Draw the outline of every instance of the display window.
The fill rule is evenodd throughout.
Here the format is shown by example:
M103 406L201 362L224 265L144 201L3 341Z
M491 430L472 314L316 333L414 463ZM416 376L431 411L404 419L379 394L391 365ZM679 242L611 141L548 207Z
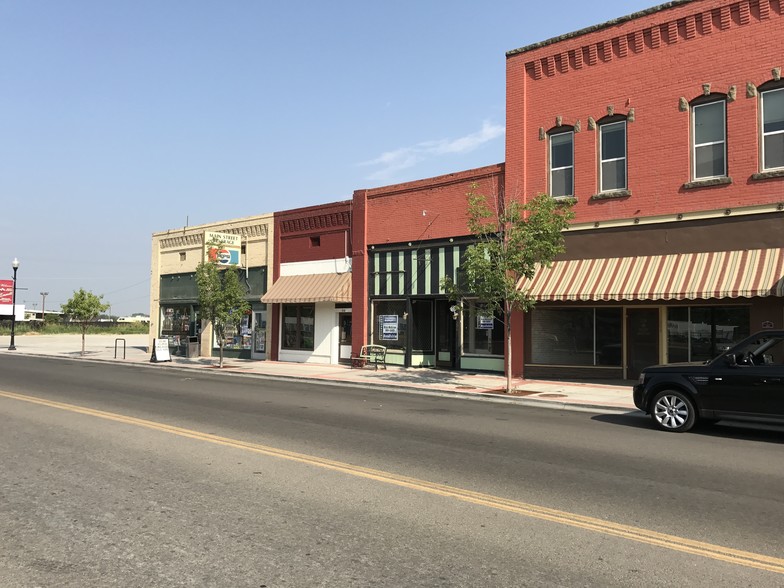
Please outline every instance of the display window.
M295 350L314 351L315 322L315 304L283 304L283 323L281 348L288 350Z
M539 364L579 366L620 366L622 361L623 322L622 315L623 309L619 307L605 308L587 307L589 308L537 308L531 313L532 363Z
M405 300L382 300L373 302L374 326L372 336L373 344L384 346L388 349L394 349L405 351L406 347L408 324L408 314Z
M463 342L463 354L504 356L504 323L501 317L488 310L486 304L475 300L464 300L463 305L463 318L462 322Z

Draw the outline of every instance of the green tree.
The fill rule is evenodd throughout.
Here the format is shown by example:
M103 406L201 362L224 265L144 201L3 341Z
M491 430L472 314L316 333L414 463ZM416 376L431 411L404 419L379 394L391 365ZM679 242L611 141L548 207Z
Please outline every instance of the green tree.
M237 268L230 266L225 268L218 265L216 258L199 263L196 270L196 279L198 290L201 319L212 325L213 331L219 346L219 367L223 367L225 337L228 327L237 330L244 314L251 309L245 297L246 293L245 288L241 285ZM220 248L224 245L220 243L209 243Z
M555 256L565 250L563 232L574 217L572 200L558 201L546 194L539 195L522 204L516 200L505 201L502 196L491 199L477 192L475 184L468 194L468 228L476 240L467 250L459 269L458 284L447 276L443 281L448 297L457 303L458 310L464 297L475 297L485 304L488 313L500 318L504 325L506 348L506 392L511 393L511 370L512 348L511 317L515 311L528 312L536 302L528 291L520 288L521 280L533 278L539 267L550 266Z
M61 305L61 309L68 321L80 323L81 331L81 355L85 356L85 336L90 323L95 321L101 313L105 312L109 308L109 304L103 302L103 295L97 296L93 293L80 288L65 304Z

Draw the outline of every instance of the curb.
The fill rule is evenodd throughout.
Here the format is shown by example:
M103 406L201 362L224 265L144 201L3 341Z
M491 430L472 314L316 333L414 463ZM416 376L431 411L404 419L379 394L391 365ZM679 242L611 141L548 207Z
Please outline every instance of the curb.
M521 396L511 396L489 392L466 392L441 388L420 388L391 383L359 382L348 380L329 380L296 375L277 375L235 370L231 368L224 368L219 371L206 371L206 366L167 362L157 363L123 359L84 357L77 357L39 353L23 352L17 354L32 357L38 357L71 361L84 361L98 364L115 363L119 365L144 367L148 369L157 366L167 370L173 370L185 372L205 372L210 374L259 379L282 382L292 381L314 385L320 385L334 387L340 386L371 391L375 390L441 397L460 398L460 399L518 405L574 412L599 412L617 414L644 414L637 409L596 403L571 402L567 400L546 400Z

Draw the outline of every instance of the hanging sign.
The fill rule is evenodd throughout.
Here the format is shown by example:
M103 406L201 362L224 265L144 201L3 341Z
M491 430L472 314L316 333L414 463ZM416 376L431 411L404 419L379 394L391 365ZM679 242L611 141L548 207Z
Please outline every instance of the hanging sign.
M150 362L170 362L172 361L169 348L169 341L165 338L157 338L153 340L152 354Z
M13 297L13 280L0 280L0 304L4 304L11 305Z

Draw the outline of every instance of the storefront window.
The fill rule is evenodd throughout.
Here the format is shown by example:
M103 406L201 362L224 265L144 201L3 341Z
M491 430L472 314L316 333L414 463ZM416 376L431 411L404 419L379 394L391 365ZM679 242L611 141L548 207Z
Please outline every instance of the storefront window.
M463 306L463 354L493 355L502 356L504 352L504 325L502 320L499 316L487 311L486 304L473 300L465 300Z
M230 325L225 328L225 336L224 349L229 350L250 350L252 344L251 321L251 316L249 313L243 315L240 321L239 325ZM215 348L219 348L219 341L216 339L214 343Z
M373 344L383 345L389 349L405 350L406 346L408 319L405 300L386 300L382 301L373 301L374 326L372 336Z
M282 348L292 350L301 350L314 351L315 304L283 304L283 329Z
M669 362L692 361L706 361L715 357L749 335L750 331L750 307L734 306L696 307L668 307L667 312L667 349Z
M178 348L187 346L188 341L188 337L198 335L196 331L196 319L195 314L191 305L171 305L161 307L161 315L162 313L160 336L168 339L170 347Z
M622 362L622 308L599 308L549 309L537 308L531 313L532 333L532 348L531 357L532 363L538 364L584 366L620 366Z
M254 329L254 353L266 353L266 320L267 310L263 311L257 311L254 313L255 317L253 331Z

